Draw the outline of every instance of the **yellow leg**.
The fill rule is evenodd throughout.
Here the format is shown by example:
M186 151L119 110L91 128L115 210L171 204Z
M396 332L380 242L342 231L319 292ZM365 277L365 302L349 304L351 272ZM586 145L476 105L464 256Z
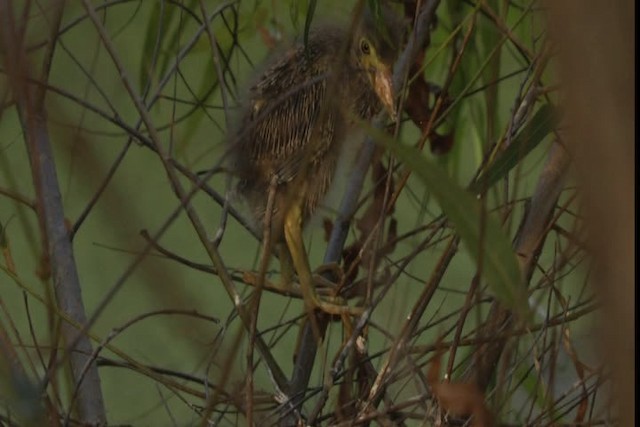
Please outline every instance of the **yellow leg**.
M352 308L344 303L323 301L318 296L315 290L311 270L306 253L302 236L302 215L301 208L299 203L294 203L292 207L287 211L284 221L284 230L285 238L294 267L297 273L306 309L312 310L317 308L327 313L337 315L359 315L363 312L361 308Z
M277 252L280 263L281 286L284 288L291 288L291 284L293 283L295 270L292 265L292 261L287 246L282 243L278 243L275 248Z

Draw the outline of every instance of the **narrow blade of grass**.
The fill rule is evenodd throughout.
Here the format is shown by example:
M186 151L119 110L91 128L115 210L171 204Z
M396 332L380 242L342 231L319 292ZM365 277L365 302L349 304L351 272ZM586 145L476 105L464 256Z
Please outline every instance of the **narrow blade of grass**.
M487 190L501 179L535 148L536 148L545 137L552 132L556 125L556 113L550 105L546 104L539 109L513 140L510 144L478 179L471 184L469 188L472 193L476 194Z
M519 265L509 239L502 229L498 220L488 212L483 212L480 202L450 178L444 170L429 160L418 150L393 140L381 132L372 129L371 132L378 141L382 141L420 180L429 190L455 228L473 259L481 270L482 277L488 284L494 296L522 319L530 319L530 312L527 300L527 295Z

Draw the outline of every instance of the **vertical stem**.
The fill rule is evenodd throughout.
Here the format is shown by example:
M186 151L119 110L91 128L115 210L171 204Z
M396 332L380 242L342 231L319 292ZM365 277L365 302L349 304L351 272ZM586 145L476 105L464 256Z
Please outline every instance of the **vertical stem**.
M44 105L44 92L38 92L27 84L28 80L33 74L14 17L12 2L5 0L0 0L0 40L5 56L5 69L22 125L30 161L34 187L37 199L37 210L46 247L46 251L52 269L54 290L59 308L78 324L84 325L87 320L82 300L80 284L69 234L66 225L54 158L47 127L46 111ZM91 359L92 347L87 335L80 336L80 332L72 324L62 321L62 334L68 346L75 342L72 348L67 348L73 381L79 381L87 364L88 368L78 388L78 411L81 422L93 425L106 425L106 417L102 393L96 364ZM47 79L56 41L54 34L58 32L52 30L41 79ZM51 25L58 26L62 11L60 3L53 18L57 21Z

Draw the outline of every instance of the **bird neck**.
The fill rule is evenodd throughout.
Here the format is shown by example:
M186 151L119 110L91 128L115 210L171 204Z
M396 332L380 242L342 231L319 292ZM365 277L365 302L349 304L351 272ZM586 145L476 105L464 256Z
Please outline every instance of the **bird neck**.
M351 112L357 119L366 120L370 120L383 108L364 70L360 69L351 69L349 72L349 90L344 93L348 97L347 101L350 105Z

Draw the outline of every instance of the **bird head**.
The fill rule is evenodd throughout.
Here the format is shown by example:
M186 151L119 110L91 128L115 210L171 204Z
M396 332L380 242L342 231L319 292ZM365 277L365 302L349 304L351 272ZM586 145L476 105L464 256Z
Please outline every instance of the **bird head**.
M360 27L356 33L354 39L353 53L357 60L360 69L364 71L376 95L393 120L397 120L397 111L395 103L395 91L392 81L392 68L399 50L401 25L392 13L388 11L379 19L374 19L371 12L367 11Z

